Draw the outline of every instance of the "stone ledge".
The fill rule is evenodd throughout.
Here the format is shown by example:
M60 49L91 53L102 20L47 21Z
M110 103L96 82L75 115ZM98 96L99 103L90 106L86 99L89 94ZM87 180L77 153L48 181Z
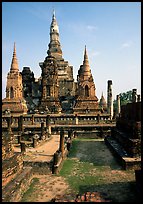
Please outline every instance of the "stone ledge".
M112 138L107 136L106 138L105 136L105 142L111 149L114 154L116 158L125 170L133 169L135 170L140 169L141 165L141 158L139 157L134 158L130 157L129 156L125 150Z
M16 202L20 201L21 198L25 191L28 189L31 182L32 176L32 167L25 167L27 168L23 168L23 169L16 178L11 181L11 182L6 185L2 191L2 202Z

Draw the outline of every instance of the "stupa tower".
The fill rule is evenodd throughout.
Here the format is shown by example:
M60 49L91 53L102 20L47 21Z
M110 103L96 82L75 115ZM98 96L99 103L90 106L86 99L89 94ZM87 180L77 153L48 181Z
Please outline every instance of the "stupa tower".
M77 98L74 110L75 113L97 113L99 112L98 105L98 99L96 95L95 90L96 90L93 78L89 64L87 52L86 47L85 45L84 58L83 65L81 65L79 71L78 70L77 83L78 85L77 90L77 94L76 92Z
M21 73L19 71L18 62L16 54L16 45L14 42L14 47L13 54L10 71L7 76L6 94L6 99L5 97L2 101L3 105L2 106L2 110L5 111L6 109L10 109L11 113L26 113L27 111L27 107L26 102L23 96L23 92L22 77Z

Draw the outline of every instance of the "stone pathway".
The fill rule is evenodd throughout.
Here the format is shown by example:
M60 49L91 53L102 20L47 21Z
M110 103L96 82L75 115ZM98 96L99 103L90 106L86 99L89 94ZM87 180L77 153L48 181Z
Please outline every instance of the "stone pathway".
M26 147L26 151L24 155L24 161L39 161L44 162L44 161L48 162L52 159L54 154L57 150L59 148L60 136L58 135L53 135L51 139L51 140L48 141L41 145L36 147L37 148L30 147ZM20 147L14 147L14 151L17 152L21 152Z

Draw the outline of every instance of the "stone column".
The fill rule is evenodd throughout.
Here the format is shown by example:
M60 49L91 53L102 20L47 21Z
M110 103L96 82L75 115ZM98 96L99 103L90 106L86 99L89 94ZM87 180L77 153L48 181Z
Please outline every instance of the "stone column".
M34 123L34 115L32 115L31 122L32 120L32 126Z
M18 144L22 143L21 142L21 134L20 134L16 137L18 137Z
M117 95L117 116L119 116L121 108L120 103L120 95Z
M75 124L78 125L78 117L76 113L75 118Z
M39 135L35 134L33 137L33 148L35 148L38 144Z
M13 120L13 116L11 116L11 123L12 125L14 118Z
M42 122L41 125L41 139L43 139L45 130L44 126L44 122Z
M137 89L132 89L132 101L133 103L137 101Z
M11 132L11 117L7 117L7 122L8 132Z
M23 116L20 116L18 119L18 123L19 131L23 132L24 131L23 122Z
M64 131L62 127L60 130L60 143L59 150L62 154L62 158L64 154Z
M47 115L46 120L46 130L48 134L48 137L50 137L51 133L50 118L50 115Z
M26 152L26 146L24 142L19 143L21 144L21 153Z
M100 114L98 114L97 117L97 123L100 123Z
M113 115L113 105L112 90L112 80L108 80L107 96L107 111L109 115L110 113L110 119L112 119Z
M140 95L138 93L137 98L137 102L140 102Z

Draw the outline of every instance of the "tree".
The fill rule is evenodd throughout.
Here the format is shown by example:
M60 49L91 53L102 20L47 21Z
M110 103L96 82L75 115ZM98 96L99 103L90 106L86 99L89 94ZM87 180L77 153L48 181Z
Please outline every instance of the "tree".
M120 102L121 106L126 104L132 102L132 90L128 90L130 91L124 92L119 94L120 98ZM114 109L115 113L117 109L117 103L116 98L113 102Z

